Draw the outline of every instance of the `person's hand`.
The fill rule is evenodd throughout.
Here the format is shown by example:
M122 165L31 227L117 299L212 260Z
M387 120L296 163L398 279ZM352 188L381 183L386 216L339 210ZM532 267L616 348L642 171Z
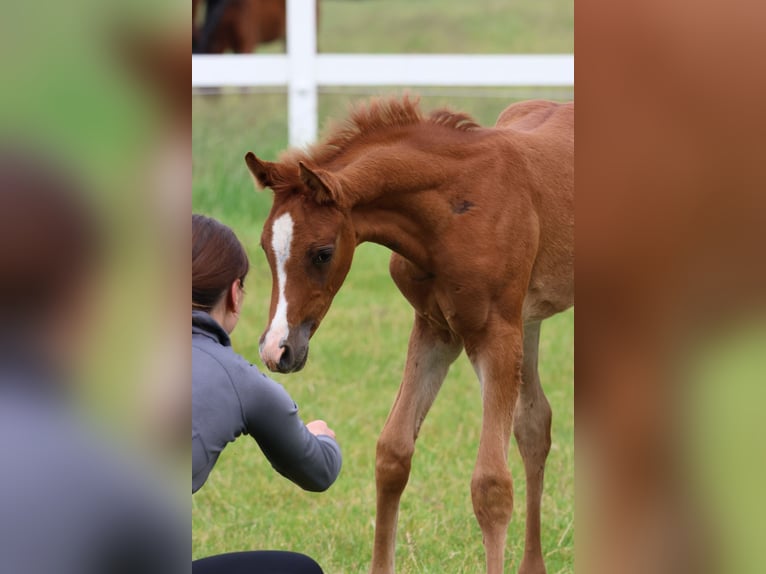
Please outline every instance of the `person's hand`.
M325 421L321 420L316 420L310 422L306 424L306 428L313 434L317 436L321 435L325 435L335 439L335 434L333 430L329 427Z

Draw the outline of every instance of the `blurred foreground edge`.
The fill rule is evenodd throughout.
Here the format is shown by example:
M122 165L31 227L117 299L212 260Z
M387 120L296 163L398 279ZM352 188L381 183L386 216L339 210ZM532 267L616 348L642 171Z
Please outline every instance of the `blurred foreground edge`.
M145 461L127 453L82 419L75 373L92 334L93 300L108 251L103 227L92 202L72 176L42 153L9 145L0 146L0 457L4 464L0 477L0 568L3 572L89 574L128 572L166 573L183 571L187 533L183 517Z
M726 534L737 526L716 511L715 492L756 514L762 493L739 491L733 499L725 482L708 492L700 486L710 481L701 469L717 467L711 450L700 444L701 430L715 424L718 433L731 432L723 418L697 420L692 406L701 388L693 374L700 350L745 326L762 325L766 292L764 245L766 190L764 134L766 130L766 76L756 58L766 52L766 38L761 29L764 7L750 2L599 2L587 0L576 5L577 102L576 192L577 222L576 425L577 519L577 570L588 574L758 572L766 567L760 548L728 543ZM761 452L741 452L740 467L729 467L729 475L761 472L765 461ZM747 371L720 382L728 394L739 392L748 377L764 378L764 374ZM762 423L754 418L752 431L763 433Z
M191 163L188 40L188 18L178 17L177 29L155 21L169 15L158 8L138 22L128 6L102 2L98 9L75 2L62 7L46 5L46 19L19 5L3 38L18 49L5 51L11 75L0 125L0 484L0 572L38 574L176 573L190 571L187 467L182 489L172 488L153 451L163 448L162 463L185 458L190 417L188 321L188 262ZM97 385L84 385L86 365L99 364Z

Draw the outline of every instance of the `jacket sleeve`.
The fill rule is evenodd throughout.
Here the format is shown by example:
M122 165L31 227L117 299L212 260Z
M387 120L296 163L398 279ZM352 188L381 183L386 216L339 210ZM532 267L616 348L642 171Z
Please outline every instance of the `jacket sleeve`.
M298 414L298 407L282 386L264 375L255 366L249 366L250 374L249 380L237 389L242 405L246 430L257 442L266 457L278 472L305 490L319 492L327 490L337 478L342 464L341 452L338 444L330 436L315 436L308 430Z

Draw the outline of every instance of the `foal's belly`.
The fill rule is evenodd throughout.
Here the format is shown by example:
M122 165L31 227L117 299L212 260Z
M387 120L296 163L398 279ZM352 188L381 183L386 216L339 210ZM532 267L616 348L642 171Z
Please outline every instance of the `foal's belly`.
M458 336L478 331L484 327L493 307L484 285L480 281L470 287L458 287L457 283L439 278L434 274L424 271L403 257L393 254L391 261L390 271L396 285L418 314L429 322L435 329L446 331ZM548 276L544 279L537 277L531 281L522 306L522 318L525 323L542 320L565 310L572 306L574 302L573 282L569 278Z
M525 323L540 321L565 310L571 307L574 303L574 293L571 286L564 286L557 289L545 289L531 284L523 303L522 310L523 319Z

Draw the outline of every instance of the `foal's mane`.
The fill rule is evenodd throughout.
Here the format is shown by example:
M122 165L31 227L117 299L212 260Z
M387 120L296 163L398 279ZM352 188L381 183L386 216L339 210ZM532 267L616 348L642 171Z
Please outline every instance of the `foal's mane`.
M349 117L344 121L331 124L327 136L321 141L311 146L307 150L291 149L283 153L279 160L284 163L296 165L300 161L310 165L318 166L331 161L363 137L389 129L420 125L436 125L464 132L481 128L468 114L452 111L448 109L439 109L432 112L427 116L423 115L419 108L419 98L411 99L406 95L401 100L394 98L373 98L369 102L358 104L350 110Z

